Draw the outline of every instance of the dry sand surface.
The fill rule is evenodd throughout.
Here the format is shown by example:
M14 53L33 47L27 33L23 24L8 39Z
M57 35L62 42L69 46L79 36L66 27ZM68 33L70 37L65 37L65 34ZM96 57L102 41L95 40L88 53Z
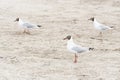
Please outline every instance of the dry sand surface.
M0 0L0 80L120 80L120 0ZM74 54L70 53L66 48L66 42L62 39L68 35L72 35L76 44L88 47L93 47L96 49L87 53L83 53L79 55L78 63L74 64L73 61ZM17 24L13 21L18 17L24 20L37 24L41 24L43 27L36 29L31 29L31 35L23 34L19 34L20 30ZM94 29L91 21L88 21L88 18L95 16L98 21L107 25L114 26L114 30L108 31L104 32L104 39L102 44L98 35L99 32Z

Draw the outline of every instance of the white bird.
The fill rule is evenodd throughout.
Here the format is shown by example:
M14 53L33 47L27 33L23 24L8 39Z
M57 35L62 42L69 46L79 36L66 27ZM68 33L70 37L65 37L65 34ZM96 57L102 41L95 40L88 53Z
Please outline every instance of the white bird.
M32 28L37 27L41 27L41 25L35 25L28 22L25 22L20 19L21 18L16 18L15 22L16 21L17 21L19 26L21 26L24 30L23 34L24 33L30 34L30 33L29 29Z
M75 53L74 63L77 63L78 56L76 55L79 53L81 53L89 51L95 49L93 48L83 47L74 43L72 37L69 35L62 40L67 40L65 39L69 40L67 42L67 48L70 52Z
M100 31L100 35L102 36L102 32L106 30L113 29L113 27L110 27L100 23L93 17L89 19L87 19L93 21L93 24L95 28L96 29Z

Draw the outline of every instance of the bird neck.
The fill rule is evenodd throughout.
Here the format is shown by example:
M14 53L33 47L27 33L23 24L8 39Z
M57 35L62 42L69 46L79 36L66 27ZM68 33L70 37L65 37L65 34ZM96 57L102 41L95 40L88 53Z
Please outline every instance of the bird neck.
M97 21L94 17L94 22L98 22Z
M72 39L68 40L67 44L74 44L72 37L70 38Z
M23 22L20 18L19 20L19 24L23 24Z
M93 24L95 25L93 26L99 25L99 24L95 18Z

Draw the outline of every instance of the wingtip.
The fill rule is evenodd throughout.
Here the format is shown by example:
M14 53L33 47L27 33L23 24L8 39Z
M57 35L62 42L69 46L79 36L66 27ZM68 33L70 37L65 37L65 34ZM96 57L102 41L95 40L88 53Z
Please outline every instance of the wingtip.
M89 50L94 50L94 48L89 48Z
M110 26L110 28L114 28L114 26Z
M37 27L43 27L41 25L37 25Z

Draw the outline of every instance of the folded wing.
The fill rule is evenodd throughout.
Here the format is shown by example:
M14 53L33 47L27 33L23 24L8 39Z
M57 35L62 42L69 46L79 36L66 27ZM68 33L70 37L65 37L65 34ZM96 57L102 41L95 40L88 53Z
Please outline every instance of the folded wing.
M87 51L88 49L84 47L78 46L76 46L71 49L77 52L77 53L81 53Z

